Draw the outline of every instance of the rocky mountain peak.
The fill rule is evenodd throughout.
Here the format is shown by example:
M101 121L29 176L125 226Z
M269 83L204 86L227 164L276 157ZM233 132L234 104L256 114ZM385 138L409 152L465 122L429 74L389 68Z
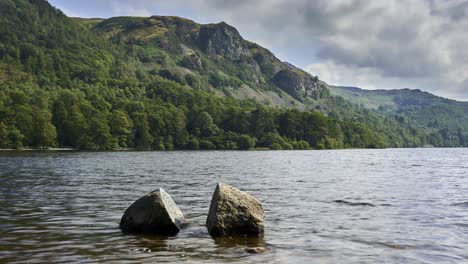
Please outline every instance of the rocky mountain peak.
M224 22L220 22L222 23L205 25L201 27L198 38L200 47L206 54L211 55L221 55L232 60L237 60L244 56L250 56L250 51L246 45L244 40L236 29Z

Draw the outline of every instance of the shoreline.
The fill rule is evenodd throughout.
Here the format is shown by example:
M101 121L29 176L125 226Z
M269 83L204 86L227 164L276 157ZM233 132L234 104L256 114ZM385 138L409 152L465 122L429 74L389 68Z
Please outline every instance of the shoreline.
M0 148L0 152L24 152L22 151L31 152L68 152L74 151L79 152L118 152L122 151L141 152L156 152L179 151L235 151L295 151L320 150L324 151L329 150L368 150L372 149L374 150L397 149L451 149L449 148L461 149L465 147L426 147L422 146L420 147L413 147L389 148L350 148L328 149L305 149L281 150L277 150L266 148L261 147L247 150L238 150L217 149L209 150L201 149L195 150L185 149L163 150L139 150L130 148L126 148L109 150L90 150L71 148L37 148L5 149Z
M72 148L22 148L20 149L0 149L0 151L19 151L17 152L24 151L78 151L78 149Z

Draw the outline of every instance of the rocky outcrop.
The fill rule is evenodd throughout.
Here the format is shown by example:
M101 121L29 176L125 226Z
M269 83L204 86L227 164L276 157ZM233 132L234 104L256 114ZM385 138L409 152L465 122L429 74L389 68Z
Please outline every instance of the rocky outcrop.
M261 202L254 197L233 187L223 183L218 183L218 184L213 195L206 224L210 235L214 237L239 236L262 236L264 232L264 211Z
M184 220L184 216L171 197L162 188L157 191L154 191L140 198L127 208L120 222L120 227L124 233L138 233L164 235L175 235L181 230L181 224Z
M297 72L292 69L285 69L280 71L274 76L273 80L274 84L292 96L297 99L301 99L301 97L305 97L311 95L314 90L318 88L318 79L315 78L308 75L302 71Z
M253 55L253 59L257 62L262 73L271 78L279 71L287 68L287 65L274 56L275 55L266 49L256 44L252 43L250 48Z
M198 70L202 69L202 62L199 56L195 54L191 54L189 55L185 55L181 61L180 64L180 66L187 68L191 70Z
M250 56L250 51L245 44L245 42L237 30L233 27L223 22L217 24L205 25L201 27L198 37L200 47L206 54L211 55L221 55L232 60L237 60L244 56Z

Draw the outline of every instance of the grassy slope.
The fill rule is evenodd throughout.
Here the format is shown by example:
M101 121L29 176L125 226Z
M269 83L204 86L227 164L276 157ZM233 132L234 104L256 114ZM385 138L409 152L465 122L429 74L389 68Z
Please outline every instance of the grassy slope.
M352 102L363 106L370 109L377 109L381 106L386 107L393 109L397 109L397 106L393 99L393 96L387 93L383 90L364 90L359 88L349 87L330 86L330 90L332 94L343 97L343 98Z

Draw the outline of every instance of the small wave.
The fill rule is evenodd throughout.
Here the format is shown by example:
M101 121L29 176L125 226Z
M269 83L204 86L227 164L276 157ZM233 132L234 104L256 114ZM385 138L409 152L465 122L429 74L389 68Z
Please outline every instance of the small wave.
M466 202L453 203L452 206L455 206L468 208L468 201Z
M371 203L361 202L352 202L344 200L334 200L335 203L344 204L352 206L366 206L375 207L375 205Z
M357 243L359 243L374 246L385 247L395 249L405 249L418 248L418 246L414 245L403 244L399 244L387 242L375 241L370 241L358 239L351 239L350 241Z

